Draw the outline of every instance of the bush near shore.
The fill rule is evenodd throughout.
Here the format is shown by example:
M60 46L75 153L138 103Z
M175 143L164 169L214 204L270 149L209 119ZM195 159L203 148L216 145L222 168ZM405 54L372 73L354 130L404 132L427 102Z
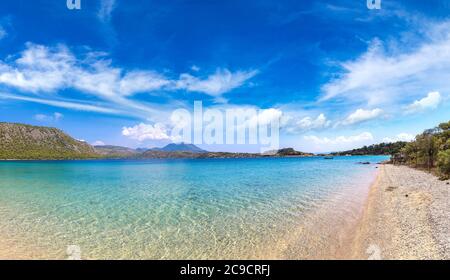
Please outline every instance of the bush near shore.
M395 164L406 164L418 168L428 169L428 170L437 172L440 177L444 179L450 179L450 121L442 124L432 129L425 130L423 133L416 136L414 141L408 143L397 153L392 156L392 162Z

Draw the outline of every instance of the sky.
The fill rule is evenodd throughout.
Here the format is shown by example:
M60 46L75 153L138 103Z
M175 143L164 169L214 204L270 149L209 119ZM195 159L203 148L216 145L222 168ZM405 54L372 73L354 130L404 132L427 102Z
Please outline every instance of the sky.
M0 6L0 121L57 127L78 139L95 145L106 144L133 147L160 147L174 141L169 132L176 124L171 116L176 109L193 110L195 101L201 101L205 110L254 109L266 119L280 119L280 147L290 147L307 152L324 152L344 150L381 142L409 141L417 134L442 122L450 120L450 2L446 0L381 0L381 9L368 9L366 0L271 1L205 0L174 1L114 0L80 0L81 9L68 9L66 0L4 0ZM199 144L202 148L214 151L258 152L260 146L248 144Z

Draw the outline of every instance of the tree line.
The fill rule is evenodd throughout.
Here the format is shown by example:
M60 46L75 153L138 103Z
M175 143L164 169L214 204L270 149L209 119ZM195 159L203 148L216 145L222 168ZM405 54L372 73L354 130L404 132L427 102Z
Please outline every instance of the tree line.
M442 124L434 128L426 130L423 133L416 136L414 141L408 143L398 152L392 155L392 162L396 164L406 164L418 168L422 168L437 172L442 178L450 178L450 121Z
M405 142L396 142L392 143L384 143L376 144L368 146L365 146L361 148L351 150L332 153L330 154L333 155L339 156L348 155L393 155L398 153L403 148L404 148L407 143Z

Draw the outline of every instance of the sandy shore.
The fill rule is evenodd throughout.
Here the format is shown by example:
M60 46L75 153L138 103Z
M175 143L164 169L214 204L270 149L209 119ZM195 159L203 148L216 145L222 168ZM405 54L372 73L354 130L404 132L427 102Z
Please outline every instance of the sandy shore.
M450 212L449 181L441 181L431 174L403 166L382 165L376 181L371 189L363 215L356 230L352 248L353 252L349 258L360 259L450 259Z

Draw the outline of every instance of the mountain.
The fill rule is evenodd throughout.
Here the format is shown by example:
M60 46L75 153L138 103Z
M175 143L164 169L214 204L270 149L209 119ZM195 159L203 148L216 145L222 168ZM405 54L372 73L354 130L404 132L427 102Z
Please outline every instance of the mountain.
M94 148L90 145L84 142L75 139L58 129L54 128L13 123L0 122L0 159L76 159L95 158L99 157Z
M274 150L270 150L263 153L262 156L282 157L290 157L288 156L297 157L301 157L314 156L314 154L310 153L306 153L298 151L292 148L281 148L283 149Z
M170 152L181 152L200 153L204 153L208 152L192 144L181 143L179 144L172 143L167 145L162 148L155 148L147 150L149 151Z
M406 146L407 142L397 142L393 143L385 143L377 144L369 146L365 146L361 148L346 151L331 153L333 155L392 155L398 153L402 148Z
M208 152L192 144L181 143L179 144L169 144L162 148L146 149L134 149L125 147L108 145L96 146L94 147L85 142L77 140L68 135L59 129L55 128L13 123L4 123L0 122L0 160L5 159L55 160L66 159L91 159L95 158L110 159L130 159L179 158L244 158L267 157L311 156L313 155L296 151L291 148L276 150L271 153L264 154L256 153Z
M168 149L185 149L185 143L183 146L179 147L170 146L169 148L164 151L161 149L151 149L137 156L140 158L146 159L155 158L249 158L272 157L303 157L314 156L314 154L300 152L290 148L281 149L262 154L260 153L243 153L221 152L210 152L199 149L203 152L198 152L198 146L194 151L185 151L181 150L177 151L171 151ZM193 145L186 145L192 148Z
M102 145L100 146L94 146L95 151L103 157L112 158L126 158L135 156L142 152L127 147L108 145Z

